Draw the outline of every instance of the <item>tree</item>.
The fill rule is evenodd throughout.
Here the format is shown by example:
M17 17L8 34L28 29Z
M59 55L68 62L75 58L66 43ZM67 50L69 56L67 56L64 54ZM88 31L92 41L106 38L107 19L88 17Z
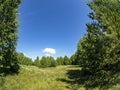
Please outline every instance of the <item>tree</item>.
M22 53L17 53L17 57L19 64L26 65L33 65L33 62L31 58L27 57Z
M93 21L92 23L88 23L87 26L87 34L82 38L78 44L77 54L77 58L79 61L83 71L87 71L89 75L87 77L88 82L86 84L87 87L94 87L98 86L101 88L105 87L108 88L113 85L120 81L118 79L118 78L120 67L120 23L119 25L120 19L120 11L119 13L120 7L120 3L117 1L119 0L93 0L89 2L88 5L93 11L93 12L89 14L89 16Z
M101 24L101 28L103 31L105 35L104 42L105 40L104 44L105 42L105 46L109 46L107 47L106 48L106 59L104 63L109 65L111 67L111 71L113 67L114 67L113 71L116 72L118 72L120 69L119 64L120 66L120 23L119 25L120 19L120 11L119 13L120 7L120 2L118 0L114 0L104 1L101 2L101 0L94 0L92 4L91 2L89 5L91 8L92 9L94 10L95 14L90 13L92 14L89 16L92 16L94 20L96 20Z
M70 59L66 56L64 56L64 65L70 65Z
M51 57L47 56L48 57L43 56L40 61L41 65L41 67L45 67L43 68L48 67L55 67L56 66L56 62L53 57L49 56Z
M48 63L46 58L47 57L43 56L40 61L41 65L41 67L48 67Z
M38 67L40 67L40 60L38 56L37 56L35 60L34 61L34 65Z
M81 64L77 61L79 61L76 57L76 53L74 54L70 57L70 64L74 65L78 65Z
M56 67L57 66L56 62L54 58L50 56L48 59L49 59L50 63L50 67Z
M19 67L18 65L18 61L16 55L17 57L15 49L17 42L18 25L17 16L19 4L20 4L21 0L0 0L0 67L2 68L2 72L11 73L18 72Z
M57 63L57 65L64 65L64 61L63 57L57 57L56 61Z

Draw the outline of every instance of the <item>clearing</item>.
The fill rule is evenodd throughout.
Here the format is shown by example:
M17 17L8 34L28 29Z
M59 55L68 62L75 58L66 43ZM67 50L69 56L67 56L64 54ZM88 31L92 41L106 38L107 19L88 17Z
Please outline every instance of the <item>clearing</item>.
M22 65L20 71L21 72L17 75L10 75L5 78L5 86L4 90L85 90L84 87L79 85L78 82L80 70L80 67L75 65L59 66L51 68L40 68L33 66L26 66ZM116 86L109 90L118 90L118 89L120 90L120 85L118 85Z

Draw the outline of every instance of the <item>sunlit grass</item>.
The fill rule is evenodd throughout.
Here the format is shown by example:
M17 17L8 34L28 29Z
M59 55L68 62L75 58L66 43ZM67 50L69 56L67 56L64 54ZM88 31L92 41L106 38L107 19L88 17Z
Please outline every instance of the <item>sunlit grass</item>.
M76 66L72 66L68 65L69 66L59 66L52 68L40 68L40 69L34 66L22 66L21 70L20 68L20 73L17 75L10 75L5 78L5 90L85 90L84 87L80 86L79 84L75 83L71 84L73 83L66 82L67 81L71 81L71 82L74 80L69 78L67 73L69 69L70 70L80 70L80 67ZM120 90L120 85L118 85L114 87L109 90ZM63 81L61 80L66 80L65 82ZM97 90L96 88L95 90Z
M67 79L67 77L66 72L68 68L69 70L69 66L61 66L54 68L46 68L40 69L36 67L32 66L23 66L23 67L20 71L19 75L9 76L7 76L5 82L6 80L5 84L6 90L70 90L67 88L68 84L66 83L64 83L58 80L59 78L63 78Z

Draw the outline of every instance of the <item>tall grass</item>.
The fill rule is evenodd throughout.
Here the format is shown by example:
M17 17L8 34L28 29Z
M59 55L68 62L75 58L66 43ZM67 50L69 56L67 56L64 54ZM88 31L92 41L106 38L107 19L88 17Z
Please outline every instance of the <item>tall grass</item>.
M72 82L75 81L73 78L69 78L68 73L69 70L76 71L81 69L77 66L72 66L68 65L70 66L60 66L52 68L46 68L40 69L34 66L22 66L21 70L20 68L20 73L17 75L10 75L6 77L5 78L4 88L5 87L3 90L85 90L85 88L84 87L79 85L77 82ZM114 87L109 90L120 90L120 85L118 85ZM97 90L99 89L95 89L93 90ZM77 73L72 73L75 74Z
M26 67L25 65L24 68L21 69L19 75L9 76L8 75L5 79L5 84L4 84L6 88L6 90L70 90L66 88L68 85L67 83L63 83L63 82L56 80L59 78L67 78L66 73L66 71L67 67L62 67L62 66L54 68L48 68L40 69L36 67L32 66Z

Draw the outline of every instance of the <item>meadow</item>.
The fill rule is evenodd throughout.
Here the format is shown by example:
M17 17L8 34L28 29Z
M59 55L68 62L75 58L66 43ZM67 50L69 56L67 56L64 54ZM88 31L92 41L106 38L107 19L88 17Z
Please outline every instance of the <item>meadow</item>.
M34 66L30 66L22 65L18 75L9 75L5 77L5 80L4 87L1 89L6 90L85 90L84 86L83 85L78 83L79 76L80 72L80 67L75 65L58 66L57 67L45 68L39 68ZM112 88L108 90L120 90L120 85L117 85ZM97 88L95 89L91 89L94 90L98 90Z

